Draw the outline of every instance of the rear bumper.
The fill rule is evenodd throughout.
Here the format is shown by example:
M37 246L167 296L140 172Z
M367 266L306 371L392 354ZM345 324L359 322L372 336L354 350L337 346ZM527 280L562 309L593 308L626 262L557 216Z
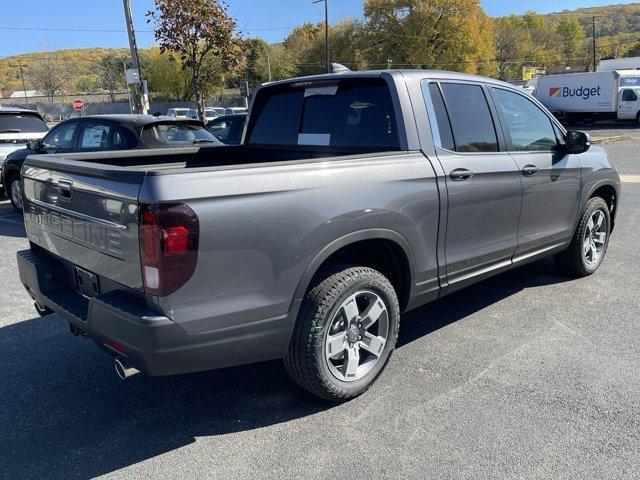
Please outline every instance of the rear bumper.
M79 294L65 276L65 268L61 261L46 252L37 250L22 250L17 255L20 279L31 296L40 306L48 308L87 333L98 346L109 354L125 359L127 363L144 373L152 375L166 375L199 371L257 362L282 357L288 344L288 331L285 326L286 322L264 322L240 328L194 335L189 335L171 319L153 312L147 306L144 297L125 291L112 291L89 299ZM124 354L106 345L107 340L112 340L124 346Z

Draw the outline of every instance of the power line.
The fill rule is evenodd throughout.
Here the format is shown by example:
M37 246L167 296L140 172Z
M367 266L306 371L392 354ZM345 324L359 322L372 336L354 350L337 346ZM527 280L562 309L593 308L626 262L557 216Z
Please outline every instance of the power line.
M11 27L1 26L0 30L9 31L42 31L65 32L99 33L127 33L127 30L119 29L86 28L70 28L48 27ZM281 27L260 27L243 29L243 31L266 31L287 30L291 30L295 28L294 26L283 26ZM154 30L135 29L137 33L154 33Z

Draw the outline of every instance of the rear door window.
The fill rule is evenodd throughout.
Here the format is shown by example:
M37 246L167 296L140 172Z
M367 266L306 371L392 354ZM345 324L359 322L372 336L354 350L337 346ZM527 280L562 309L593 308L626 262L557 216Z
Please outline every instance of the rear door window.
M451 126L444 102L438 84L423 82L423 94L425 97L427 108L432 126L432 130L437 147L443 148L448 150L455 151L455 145ZM427 96L431 98L431 102L428 101ZM428 90L424 90L426 84Z
M111 125L109 124L91 122L87 122L83 126L79 136L77 149L82 150L104 150L108 148L108 142L111 129Z
M268 90L258 97L252 111L256 122L249 128L248 143L289 146L317 146L347 148L361 148L381 150L399 150L399 139L391 96L386 82L381 79L345 79L336 84L322 85L288 86L272 92Z
M441 86L455 144L455 150L459 152L495 152L499 151L497 136L492 116L482 87L478 85L459 83L442 83Z

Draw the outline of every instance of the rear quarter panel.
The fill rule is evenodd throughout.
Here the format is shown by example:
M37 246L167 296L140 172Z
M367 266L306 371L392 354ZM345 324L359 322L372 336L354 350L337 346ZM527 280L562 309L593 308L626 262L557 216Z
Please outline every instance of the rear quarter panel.
M427 158L419 152L340 159L293 162L214 171L191 169L179 174L147 176L140 191L140 202L175 201L186 202L198 215L200 222L200 243L197 266L193 276L182 288L168 297L155 299L160 307L189 334L236 328L257 322L273 322L284 330L290 329L294 320L290 314L295 292L308 266L324 247L344 236L369 229L389 229L401 235L409 243L414 259L415 283L425 286L437 284L436 244L438 233L439 199L435 175Z

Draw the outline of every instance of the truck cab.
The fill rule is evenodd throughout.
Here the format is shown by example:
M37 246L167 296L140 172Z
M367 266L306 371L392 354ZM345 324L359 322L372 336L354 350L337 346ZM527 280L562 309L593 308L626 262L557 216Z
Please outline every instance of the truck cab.
M628 87L620 88L618 92L618 111L617 116L619 120L639 120L640 106L640 86L638 87Z

